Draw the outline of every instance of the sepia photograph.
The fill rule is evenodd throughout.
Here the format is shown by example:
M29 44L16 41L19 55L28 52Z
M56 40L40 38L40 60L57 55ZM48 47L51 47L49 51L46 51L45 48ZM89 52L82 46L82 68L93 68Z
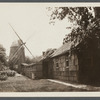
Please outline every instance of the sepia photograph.
M87 4L72 4L64 3L56 5L58 3L51 3L53 4L45 3L0 3L0 93L9 92L17 93L18 92L34 93L39 92L49 92L53 94L53 92L59 92L64 93L68 92L72 93L79 92L100 92L100 5L96 6L92 3L91 5Z

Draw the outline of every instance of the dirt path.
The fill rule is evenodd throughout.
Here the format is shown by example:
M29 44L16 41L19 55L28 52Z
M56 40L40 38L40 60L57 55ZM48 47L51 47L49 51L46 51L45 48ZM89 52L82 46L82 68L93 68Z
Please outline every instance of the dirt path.
M52 82L60 84L67 86L70 86L74 88L83 89L87 91L99 91L100 89L100 87L96 87L89 85L78 84L74 84L60 81L56 80L48 79L51 83Z

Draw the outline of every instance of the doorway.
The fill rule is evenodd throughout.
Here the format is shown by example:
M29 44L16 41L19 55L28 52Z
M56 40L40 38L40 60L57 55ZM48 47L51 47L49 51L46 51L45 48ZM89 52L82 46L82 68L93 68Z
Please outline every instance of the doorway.
M48 78L48 63L49 62L45 61L43 63L43 78Z

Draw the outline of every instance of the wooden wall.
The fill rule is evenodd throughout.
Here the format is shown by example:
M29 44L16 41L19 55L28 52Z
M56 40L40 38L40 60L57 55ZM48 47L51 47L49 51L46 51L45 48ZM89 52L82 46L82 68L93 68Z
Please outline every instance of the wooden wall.
M38 79L43 77L42 72L42 64L40 62L36 64L31 66L21 66L21 73L26 76L32 79Z
M66 54L56 57L53 58L53 64L54 62L53 66L53 70L54 78L57 79L68 81L78 81L77 77L78 78L77 76L79 75L77 74L78 72L78 60L76 54L72 53L73 54L67 54L66 52Z
M53 62L52 58L48 58L42 61L43 63L42 64L43 68L42 73L43 71L43 78L48 79L52 79L53 77Z

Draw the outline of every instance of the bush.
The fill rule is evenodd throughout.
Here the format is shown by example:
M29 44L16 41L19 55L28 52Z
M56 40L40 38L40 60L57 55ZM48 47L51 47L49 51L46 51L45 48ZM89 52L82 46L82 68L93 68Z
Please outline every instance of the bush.
M0 80L7 80L8 77L6 72L2 71L0 73Z
M7 71L7 76L13 77L14 75L15 77L15 72L13 71Z

